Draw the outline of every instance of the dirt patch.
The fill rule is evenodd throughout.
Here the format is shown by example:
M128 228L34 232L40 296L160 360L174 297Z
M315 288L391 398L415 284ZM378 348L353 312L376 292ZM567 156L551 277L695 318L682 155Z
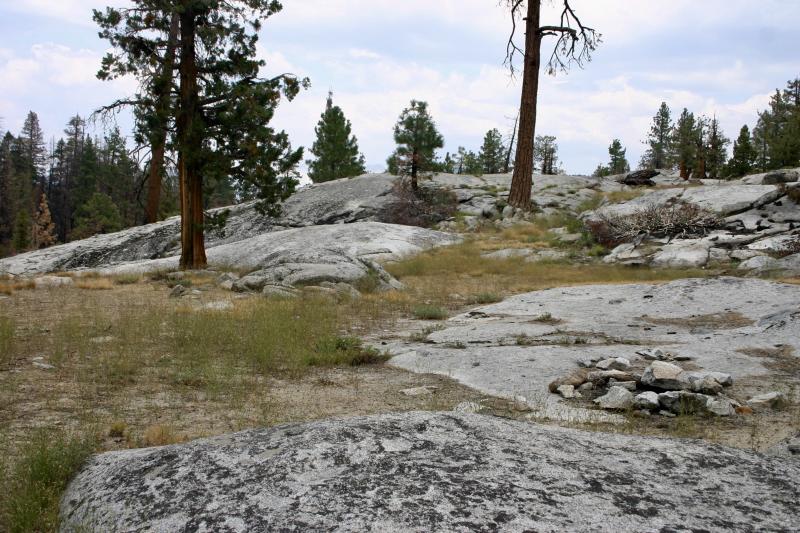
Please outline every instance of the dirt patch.
M793 347L786 345L780 345L769 348L764 348L752 347L739 349L738 352L753 357L765 359L762 364L767 368L788 377L800 378L800 357L797 356Z
M755 324L752 320L737 312L726 312L703 315L693 315L689 317L675 318L660 318L643 315L640 319L654 325L672 326L681 327L691 330L704 329L737 329Z

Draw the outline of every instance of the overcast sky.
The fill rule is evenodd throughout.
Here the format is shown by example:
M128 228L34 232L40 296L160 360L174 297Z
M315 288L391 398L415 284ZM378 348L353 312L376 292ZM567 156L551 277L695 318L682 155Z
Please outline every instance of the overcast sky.
M518 104L520 85L502 65L511 20L496 0L284 0L284 10L264 24L260 49L269 73L292 72L311 78L312 86L293 102L282 104L275 121L287 130L296 145L310 146L329 88L351 122L371 170L382 170L393 147L391 128L403 107L413 98L426 100L451 152L462 146L477 150L487 129L496 128L509 133ZM684 106L695 112L718 115L728 136L734 138L742 124L753 124L774 90L800 74L797 27L800 16L800 0L571 0L582 21L603 33L603 42L586 68L555 76L542 75L537 133L557 136L564 168L570 173L589 173L607 158L607 146L614 137L622 139L634 167L640 157L649 121L662 100L668 103L676 116ZM84 114L136 89L134 81L100 82L94 77L106 48L91 19L91 9L125 0L0 0L0 113L4 128L18 133L28 109L37 111L48 137L59 135L70 115ZM545 24L554 24L557 4L546 1Z

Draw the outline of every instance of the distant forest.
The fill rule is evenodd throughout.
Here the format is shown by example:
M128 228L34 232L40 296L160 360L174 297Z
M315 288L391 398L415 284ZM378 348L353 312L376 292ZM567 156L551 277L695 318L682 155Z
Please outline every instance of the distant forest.
M147 144L136 138L130 147L116 127L99 137L88 135L85 120L78 115L69 120L60 139L46 144L37 114L30 111L18 136L7 131L0 143L0 257L119 230L146 222L148 159L139 155ZM745 124L732 142L721 129L718 117L703 117L684 109L675 120L667 103L663 103L653 119L645 141L647 148L639 164L640 168L677 169L684 178L734 179L750 173L800 166L800 77L787 83L785 90L776 90L767 109L759 113L757 123L752 129ZM482 147L476 152L460 147L457 153L439 156L444 143L424 102L412 101L411 106L403 111L394 130L397 149L386 162L390 173L412 172L402 166L418 164L413 171L476 174L512 171L514 138L505 139L496 128L486 133ZM365 167L349 122L330 97L316 129L317 138L308 161L310 179L317 182L363 174ZM205 180L204 208L209 209L252 199L256 194L237 185L234 179ZM537 135L534 158L538 172L550 174L564 173L558 161L556 137ZM178 213L178 183L174 167L168 163L159 204L159 220ZM625 149L617 138L609 145L609 160L594 171L598 177L630 171ZM425 123L425 136L416 139L410 134L421 121Z

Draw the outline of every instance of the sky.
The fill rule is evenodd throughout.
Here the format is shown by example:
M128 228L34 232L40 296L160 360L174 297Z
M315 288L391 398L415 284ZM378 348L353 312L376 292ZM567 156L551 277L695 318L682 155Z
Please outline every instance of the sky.
M393 149L392 128L403 108L413 99L428 101L430 111L446 141L445 151L455 152L459 146L477 151L487 130L495 128L509 135L518 109L521 80L512 78L502 63L511 23L507 10L497 0L283 0L284 10L263 23L258 54L266 61L265 74L288 72L309 77L312 85L292 102L281 103L274 125L287 131L294 144L309 147L329 90L350 120L370 170L381 171ZM622 139L633 167L639 162L649 124L661 102L666 100L676 118L682 108L710 116L716 113L728 137L735 137L743 124L753 125L774 91L800 75L800 56L797 52L797 22L800 18L800 0L570 0L583 22L603 34L603 41L586 67L551 76L541 73L537 133L557 136L563 168L570 174L588 174L608 159L607 148L613 138ZM108 5L124 5L127 0L0 0L0 118L3 128L18 134L28 110L36 111L48 138L60 136L66 122L74 114L88 115L98 107L136 91L135 79L102 82L94 78L108 44L99 38L90 10ZM560 0L544 0L543 24L556 24ZM118 119L124 134L129 132L131 119L123 114ZM553 46L552 40L544 41L543 54ZM103 124L97 124L93 132L101 135Z

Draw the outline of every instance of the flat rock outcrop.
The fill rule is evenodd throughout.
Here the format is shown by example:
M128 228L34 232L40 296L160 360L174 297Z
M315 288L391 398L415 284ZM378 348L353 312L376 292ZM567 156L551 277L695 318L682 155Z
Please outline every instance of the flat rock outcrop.
M800 462L697 442L593 433L471 414L414 412L289 425L250 431L166 447L106 453L92 458L70 485L61 502L62 531L205 531L228 532L265 531L597 531L601 532L686 531L795 531L800 488Z
M380 266L381 261L398 259L433 247L454 244L460 240L456 235L416 227L372 222L358 222L350 224L340 224L313 226L266 233L242 240L207 248L208 265L222 270L231 267L252 271L235 283L234 287L240 290L260 290L267 285L309 285L324 282L337 282L352 283L373 272L389 287L397 283ZM140 273L176 269L179 265L177 256L162 259L124 263L93 269L102 274Z
M605 258L605 262L679 268L700 268L713 264L727 264L733 262L743 270L759 274L771 272L792 276L800 275L800 206L797 202L800 192L796 170L785 170L745 177L741 180L722 181L696 186L661 185L667 188L655 189L629 201L602 207L596 211L584 213L582 217L590 227L601 228L610 221L630 219L638 215L651 221L657 216L656 209L668 210L688 206L700 209L698 216L710 215L717 218L712 224L706 216L702 226L687 234L686 230L664 231L652 235L644 226L638 235L631 234Z
M570 373L584 360L640 359L638 353L656 348L690 359L700 369L730 374L737 382L744 377L770 375L769 363L777 363L768 357L781 345L781 356L795 362L800 356L800 286L762 280L725 277L681 280L659 285L598 285L558 288L517 295L499 303L479 308L446 321L443 329L429 334L424 342L391 341L381 347L396 355L389 363L414 372L444 374L485 393L524 401L542 417L563 420L592 420L598 412L564 405L560 397L548 392L548 384Z

